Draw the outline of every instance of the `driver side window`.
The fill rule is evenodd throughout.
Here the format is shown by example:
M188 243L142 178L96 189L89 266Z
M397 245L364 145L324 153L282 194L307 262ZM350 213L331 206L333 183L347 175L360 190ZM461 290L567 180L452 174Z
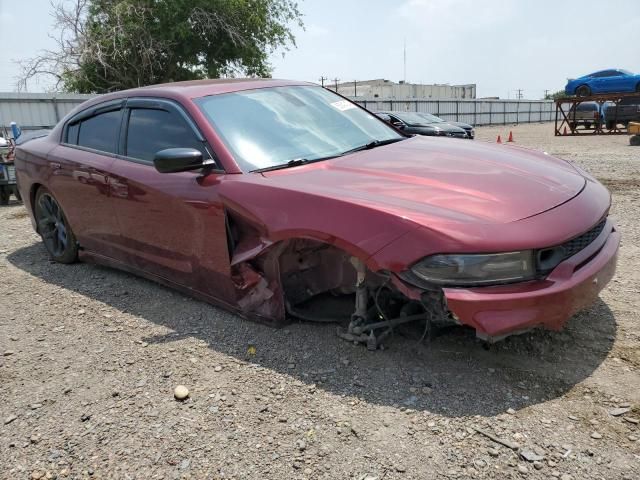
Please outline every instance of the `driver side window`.
M130 109L125 146L125 155L130 158L152 163L155 155L158 151L170 148L193 148L202 152L204 160L211 158L204 145L196 136L193 131L180 115L174 112L159 109L139 108Z

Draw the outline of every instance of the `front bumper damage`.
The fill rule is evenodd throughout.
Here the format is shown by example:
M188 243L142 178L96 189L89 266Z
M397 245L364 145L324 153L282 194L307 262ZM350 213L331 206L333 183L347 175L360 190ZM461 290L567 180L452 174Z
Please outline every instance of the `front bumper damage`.
M562 262L548 275L543 279L515 284L472 288L443 288L442 292L447 311L443 314L457 323L474 328L478 337L489 342L495 342L510 335L522 333L538 327L556 331L560 330L573 315L593 303L597 298L599 293L615 275L620 236L608 219L606 225L602 232L592 243L575 255ZM423 292L397 278L395 283L401 291L410 298L420 298Z
M243 248L239 243L232 263L240 310L246 316L276 325L285 323L294 317L305 321L339 323L348 327L338 329L338 335L346 340L367 345L372 350L382 347L385 340L405 324L411 323L421 339L429 338L437 327L454 324L472 327L479 338L491 342L538 327L559 331L572 315L595 301L599 293L614 276L620 240L620 235L608 218L599 235L581 250L562 261L550 272L536 280L512 284L467 288L440 287L435 285L418 286L404 270L399 273L381 269L373 270L357 257L329 244L308 240L299 240L254 248ZM333 307L335 300L344 300L340 315ZM256 257L255 250L264 252Z
M472 289L444 289L444 293L449 309L461 323L475 328L478 337L491 341L496 341L509 335L538 327L557 331L561 329L571 316L593 303L597 298L599 293L614 276L621 234L609 228L604 230L598 239L582 251L561 263L543 280L505 286L488 287Z

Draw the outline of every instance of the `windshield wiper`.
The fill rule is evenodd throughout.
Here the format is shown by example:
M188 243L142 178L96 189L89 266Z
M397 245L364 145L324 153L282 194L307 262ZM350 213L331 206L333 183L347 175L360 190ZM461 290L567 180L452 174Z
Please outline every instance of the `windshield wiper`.
M293 167L310 163L317 160L311 160L304 158L297 158L288 161L288 162L258 169L253 170L251 171L259 173L261 172L265 172Z
M374 140L369 142L365 144L354 148L341 153L339 156L343 156L360 151L364 150L368 150L400 141L404 140L408 137L397 138L384 140Z
M310 159L304 158L298 158L290 160L288 162L267 167L251 170L251 172L259 173L283 169L331 159L344 156L358 151L370 149L404 140L409 137L401 137L403 138L398 138L383 140L374 140L365 144L335 155Z

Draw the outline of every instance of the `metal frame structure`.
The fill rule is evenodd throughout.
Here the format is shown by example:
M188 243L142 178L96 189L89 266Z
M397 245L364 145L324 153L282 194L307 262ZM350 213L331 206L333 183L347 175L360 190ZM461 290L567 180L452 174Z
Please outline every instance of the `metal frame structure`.
M595 102L599 106L598 111L602 112L604 102L611 102L615 104L617 117L617 110L620 103L623 99L630 98L636 98L640 104L640 93L611 93L579 97L566 97L560 98L555 101L556 106L555 115L555 136L597 135L601 134L608 135L612 135L627 134L626 128L618 128L617 124L611 129L604 129L601 122L594 122L594 129L579 129L576 123L576 119L575 115L579 104L587 102ZM568 110L564 111L566 106L568 106ZM573 110L573 118L570 117Z

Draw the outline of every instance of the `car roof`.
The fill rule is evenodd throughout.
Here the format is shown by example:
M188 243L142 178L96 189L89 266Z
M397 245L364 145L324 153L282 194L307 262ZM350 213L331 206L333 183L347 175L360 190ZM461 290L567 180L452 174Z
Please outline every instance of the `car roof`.
M124 90L98 96L82 104L83 109L95 104L127 97L146 96L180 99L192 99L214 95L255 89L288 86L317 86L316 84L308 82L277 79L251 78L234 78L230 79L218 79L196 80L159 84Z
M416 114L419 112L403 111L380 111L376 113L399 116L407 114Z
M626 74L632 73L627 70L619 68L606 68L608 69L604 69L597 71L595 71L585 75L580 78L587 77L601 73L611 71L615 71L622 72Z
M137 89L128 90L129 94L139 91L147 93L151 91L158 93L175 92L191 98L196 98L211 95L234 92L252 89L284 86L309 85L316 85L308 82L276 79L254 78L234 78L230 79L213 79L188 81L160 84L142 87Z

